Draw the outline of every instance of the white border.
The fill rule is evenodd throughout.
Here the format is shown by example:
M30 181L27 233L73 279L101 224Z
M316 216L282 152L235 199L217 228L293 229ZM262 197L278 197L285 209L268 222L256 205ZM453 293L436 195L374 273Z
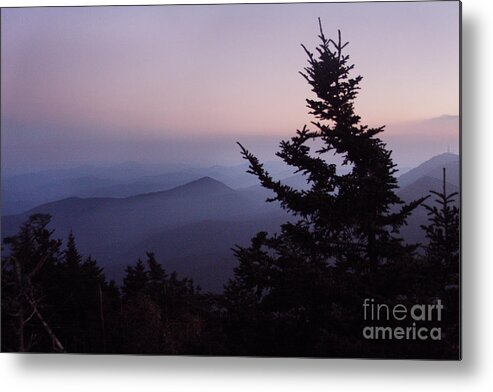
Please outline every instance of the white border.
M64 390L89 392L93 390L144 391L172 390L229 391L235 390L246 391L266 390L273 391L306 391L317 389L337 388L346 391L418 391L422 390L471 391L487 391L493 384L491 357L493 352L493 259L490 255L492 246L493 198L491 181L493 165L493 129L489 97L492 90L493 53L491 46L493 41L492 2L483 0L463 0L463 7L463 265L463 362L344 360L278 359L108 356L71 355L26 355L0 354L0 388L13 391ZM160 4L166 2L154 1L40 0L36 1L0 0L0 6ZM180 3L208 3L200 0L189 1L180 0Z

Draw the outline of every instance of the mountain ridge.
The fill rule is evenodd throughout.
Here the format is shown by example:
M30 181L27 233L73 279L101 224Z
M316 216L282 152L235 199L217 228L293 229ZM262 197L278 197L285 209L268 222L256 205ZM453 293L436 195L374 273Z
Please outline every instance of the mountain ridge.
M459 170L459 162L460 158L459 155L451 153L444 153L433 157L422 163L416 167L410 170L398 177L399 186L402 188L409 185L415 181L419 178L425 176L436 177L436 172L443 167L452 169L451 165L457 164L455 171ZM431 172L435 172L432 175ZM441 179L441 172L440 177Z
M143 193L126 197L70 197L40 205L20 214L2 216L2 237L17 233L19 226L32 213L50 213L53 217L49 228L54 229L56 238L66 238L70 230L75 234L80 253L93 256L104 267L110 278L121 278L125 266L134 262L148 251L154 251L167 269L175 269L193 278L204 288L218 290L236 264L231 248L236 244L246 245L254 234L259 231L276 232L280 225L292 218L275 203L265 203L265 189L234 189L210 176L204 176L167 190ZM430 189L440 191L442 185L441 172L443 164L456 168L458 177L458 157L452 154L436 157L411 170L413 175L426 173L403 186L404 181L400 181L401 188L396 191L407 202L429 194ZM424 240L420 225L427 221L426 210L420 206L409 218L409 226L402 229L402 236L409 242L419 242ZM452 192L459 189L453 183L455 177L447 170L448 190ZM298 175L289 177L285 181L295 185L303 186L303 179ZM433 203L432 197L426 203Z

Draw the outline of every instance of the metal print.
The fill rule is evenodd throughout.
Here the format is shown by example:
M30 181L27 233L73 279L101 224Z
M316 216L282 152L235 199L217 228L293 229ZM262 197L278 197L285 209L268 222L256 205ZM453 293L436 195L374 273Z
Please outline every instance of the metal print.
M411 2L323 3L14 8L1 9L2 262L1 291L1 349L5 352L29 352L416 359L460 359L460 3L455 1Z

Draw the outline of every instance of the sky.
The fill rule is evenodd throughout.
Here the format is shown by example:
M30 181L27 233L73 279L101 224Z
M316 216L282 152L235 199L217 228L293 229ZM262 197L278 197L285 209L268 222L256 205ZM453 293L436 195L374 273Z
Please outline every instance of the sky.
M6 173L90 163L134 161L203 165L240 163L241 159L235 141L241 141L265 159L272 158L279 141L311 121L304 99L313 97L308 85L298 72L306 66L306 56L300 44L312 49L318 44L318 16L322 21L326 36L336 36L339 28L345 41L350 41L347 52L355 66L354 73L364 76L355 107L364 124L387 127L382 137L394 151L394 158L401 166L411 166L446 150L458 152L459 122L459 3L443 1L439 2L224 5L200 6L80 7L1 9L1 101L2 169Z

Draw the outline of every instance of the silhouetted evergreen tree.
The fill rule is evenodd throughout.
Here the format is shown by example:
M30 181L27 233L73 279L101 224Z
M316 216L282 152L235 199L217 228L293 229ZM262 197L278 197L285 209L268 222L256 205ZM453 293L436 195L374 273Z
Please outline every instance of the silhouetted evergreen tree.
M221 326L211 309L218 302L210 296L202 295L191 279L185 278L179 279L175 272L168 275L153 253L148 252L146 262L139 260L133 265L127 267L121 294L114 282L107 282L102 269L92 257L84 258L78 250L74 234L70 232L67 239L65 249L61 250L62 241L53 239L48 226L51 216L38 214L32 216L22 225L18 234L3 240L8 254L2 258L2 351L38 351L42 352L61 351L87 353L99 353L208 354L221 352Z
M446 184L446 170L444 167L443 172L443 188L442 192L429 191L436 196L435 201L436 205L424 205L428 212L429 224L421 226L426 233L426 237L429 241L426 247L426 257L438 268L441 273L437 273L436 276L446 278L445 285L458 285L459 273L459 209L455 203L455 199L458 195L457 191L447 195Z
M37 214L32 216L21 226L18 234L5 239L4 243L8 248L8 255L2 259L2 351L65 351L65 347L58 337L58 332L52 322L55 310L47 289L59 283L56 280L61 241L52 238L52 232L47 227L51 219L49 215Z
M124 352L147 353L187 354L200 353L202 350L200 337L203 329L203 319L209 311L207 302L194 285L192 280L187 278L179 279L175 272L168 275L153 253L148 252L146 263L138 260L136 264L127 268L123 286L123 305L122 312L124 344Z
M74 352L92 352L105 351L104 310L104 295L107 284L102 269L98 266L96 261L89 257L84 260L78 251L74 235L70 232L67 240L67 244L59 264L57 284L49 289L52 293L53 300L57 309L57 324L66 343L67 350Z
M77 249L75 241L75 238L72 231L70 231L67 241L66 250L65 248L64 255L64 261L68 268L69 267L73 267L77 268L80 264L82 260L82 259Z
M395 264L411 255L415 248L404 244L398 233L408 216L424 199L406 204L396 195L395 165L385 144L378 136L385 127L371 128L360 123L360 117L354 113L354 103L362 76L350 77L353 66L343 51L347 44L342 42L340 32L337 40L326 39L320 23L320 42L316 56L303 46L309 65L301 74L308 82L317 98L305 100L314 118L311 131L306 125L289 140L280 142L280 151L276 154L305 177L309 185L308 190L299 190L273 179L256 157L240 144L243 156L249 163L249 172L257 176L262 186L273 191L275 195L269 201L275 201L299 219L282 225L280 234L270 237L265 233L260 233L253 239L250 248L237 247L235 253L240 262L233 279L225 288L232 322L233 339L238 346L256 352L291 355L348 355L352 343L336 338L341 334L358 337L360 333L358 321L362 298L370 292L391 296L397 295L402 288L388 283L397 277ZM349 171L344 175L330 159L330 155L339 156Z
M125 297L129 298L134 297L140 294L145 295L148 288L147 286L149 281L145 266L143 262L139 259L135 265L136 266L128 266L126 270L126 275L123 281L122 291Z
M117 321L120 309L119 293L113 282L108 284L101 269L94 260L88 258L84 261L77 248L74 235L70 232L65 250L61 251L61 240L52 239L53 232L47 228L51 218L49 215L37 214L32 216L21 226L18 234L3 240L7 248L7 256L2 259L2 351L31 351L105 352L108 346L109 350L114 352L119 341L115 326L119 324ZM111 327L105 329L105 323Z
M424 205L428 212L429 223L420 227L425 231L428 242L425 248L425 254L421 266L421 278L425 286L425 298L430 302L440 299L444 306L443 319L444 341L452 354L457 353L460 339L460 229L460 213L455 199L459 192L447 193L446 184L446 169L443 167L443 188L441 192L429 191L435 198L435 205Z
M157 261L153 252L147 252L148 284L147 290L149 295L151 299L161 307L163 311L163 318L166 319L167 318L166 309L167 285L167 275L163 267Z

